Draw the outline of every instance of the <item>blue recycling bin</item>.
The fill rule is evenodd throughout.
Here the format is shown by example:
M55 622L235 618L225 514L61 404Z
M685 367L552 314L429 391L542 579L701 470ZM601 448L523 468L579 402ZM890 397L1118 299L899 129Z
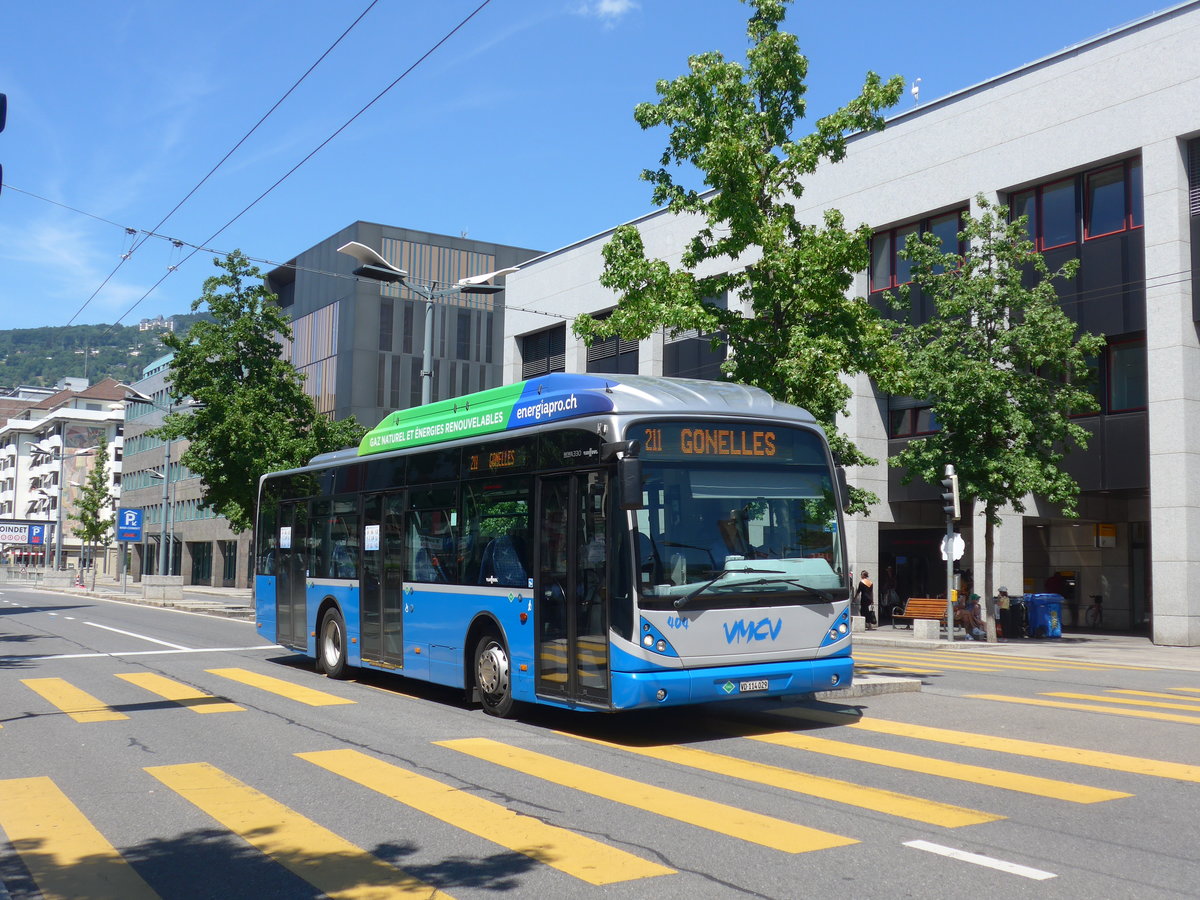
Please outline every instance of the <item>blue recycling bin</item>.
M1040 594L1025 594L1023 598L1028 612L1028 632L1031 637L1040 638L1062 638L1062 608L1065 600L1061 595L1052 593L1042 593Z

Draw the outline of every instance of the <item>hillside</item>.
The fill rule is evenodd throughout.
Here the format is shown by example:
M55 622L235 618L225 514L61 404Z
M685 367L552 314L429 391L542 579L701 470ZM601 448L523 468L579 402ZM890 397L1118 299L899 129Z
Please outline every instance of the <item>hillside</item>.
M141 331L138 326L111 326L99 324L0 330L0 387L11 388L21 385L52 387L64 377L86 377L93 384L109 377L127 383L138 380L143 368L166 352L155 330ZM173 315L176 331L186 331L201 315Z

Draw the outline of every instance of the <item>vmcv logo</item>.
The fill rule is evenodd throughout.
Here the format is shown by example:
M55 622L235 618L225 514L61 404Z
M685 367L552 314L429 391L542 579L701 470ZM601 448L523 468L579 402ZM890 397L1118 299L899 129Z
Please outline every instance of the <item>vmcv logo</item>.
M768 618L764 618L756 622L741 620L731 623L727 623L723 626L727 643L732 644L736 642L773 641L777 639L782 629L782 619L777 619L774 623Z

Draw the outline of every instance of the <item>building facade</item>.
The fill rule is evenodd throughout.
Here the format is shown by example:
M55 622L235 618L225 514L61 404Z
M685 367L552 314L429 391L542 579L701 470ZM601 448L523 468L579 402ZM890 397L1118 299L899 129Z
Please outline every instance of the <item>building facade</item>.
M996 584L1033 593L1054 589L1068 599L1067 626L1072 624L1072 607L1102 597L1105 628L1149 631L1158 644L1200 645L1200 535L1200 267L1200 2L1173 7L977 85L892 115L884 132L853 137L845 161L818 169L795 206L800 220L816 225L827 208L841 209L848 223L866 222L873 230L871 269L856 276L855 294L868 299L908 280L904 263L895 253L910 233L930 231L954 242L960 214L973 208L979 195L1030 216L1031 234L1052 268L1071 258L1080 260L1079 274L1062 293L1064 309L1084 330L1105 335L1107 346L1095 363L1094 387L1101 411L1081 420L1093 437L1067 464L1083 489L1076 519L1032 497L1024 515L1008 512L996 534ZM625 372L710 377L721 361L704 335L659 335L637 344L613 341L587 348L570 333L569 321L580 313L604 314L617 298L598 284L606 233L547 254L509 277L503 378L506 383L550 371ZM944 563L939 552L944 526L939 492L927 484L904 485L886 459L937 425L920 403L879 393L867 378L857 378L844 429L879 465L850 471L851 481L883 498L871 515L847 523L854 566L893 578L902 597L945 592ZM696 220L658 212L635 220L650 256L676 263L698 227ZM967 549L961 568L983 573L982 519L960 522ZM929 313L918 296L916 315Z
M290 360L305 378L305 389L315 399L319 411L339 420L353 415L363 426L372 427L391 411L420 404L425 325L425 299L406 285L386 284L352 275L359 263L337 249L350 241L362 242L408 273L408 280L424 287L446 287L465 277L487 273L523 263L542 252L361 221L348 226L267 274L265 281L291 319L293 337L287 350ZM434 303L433 400L450 398L500 384L503 294L479 295L460 294L440 298Z
M118 575L118 547L86 547L76 534L77 523L72 520L103 440L108 450L104 476L114 503L100 514L111 520L120 501L123 446L123 388L110 378L90 387L77 378L72 384L39 400L7 406L8 417L0 427L0 523L45 523L42 544L11 543L0 546L0 556L10 565L73 569L94 568L96 575Z
M186 411L186 398L172 397L168 385L169 366L173 356L169 354L150 363L132 387L126 406L123 475L123 507L143 509L143 541L132 545L132 578L161 574L181 576L184 584L223 587L249 587L251 575L250 532L238 534L231 529L227 520L202 506L202 480L180 461L188 445L186 441L166 441L151 433L171 411Z

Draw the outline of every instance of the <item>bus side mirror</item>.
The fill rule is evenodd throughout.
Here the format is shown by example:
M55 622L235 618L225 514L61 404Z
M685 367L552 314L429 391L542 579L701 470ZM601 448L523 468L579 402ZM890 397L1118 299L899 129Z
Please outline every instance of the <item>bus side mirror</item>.
M850 496L846 473L844 466L839 465L835 467L836 473L838 493L840 504L843 510L849 505Z
M637 440L604 443L601 450L601 460L609 461L619 453L624 454L617 459L617 472L621 509L626 510L635 510L643 508L642 465L639 455L641 448L641 442Z

